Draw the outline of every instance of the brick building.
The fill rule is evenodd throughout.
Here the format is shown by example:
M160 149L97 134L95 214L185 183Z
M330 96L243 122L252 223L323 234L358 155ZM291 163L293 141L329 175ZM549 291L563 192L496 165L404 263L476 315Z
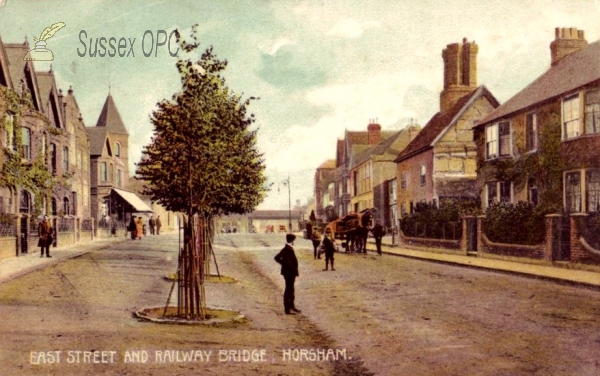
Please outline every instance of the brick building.
M473 139L473 126L500 104L485 86L477 86L477 59L478 46L464 39L462 44L448 44L442 55L444 62L444 88L440 96L440 111L431 118L412 142L397 156L398 208L401 217L412 212L416 204L420 202L432 203L436 205L447 199L477 198L476 175L476 145Z

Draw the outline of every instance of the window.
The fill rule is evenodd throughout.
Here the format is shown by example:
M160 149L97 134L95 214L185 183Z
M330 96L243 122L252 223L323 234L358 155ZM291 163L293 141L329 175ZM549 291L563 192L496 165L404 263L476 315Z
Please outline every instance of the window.
M487 197L487 205L488 207L492 205L493 203L497 202L497 182L486 183Z
M115 180L113 166L112 162L109 166L109 172L108 177L109 177L111 182Z
M539 201L538 187L531 187L529 190L529 202L535 206L538 205Z
M565 204L567 211L572 212L581 212L581 172L572 172L566 174L565 191Z
M600 170L588 170L586 173L586 206L588 212L600 212Z
M21 154L23 159L30 160L31 158L31 133L30 129L23 127L22 129L21 127L22 135L22 145Z
M57 162L56 145L53 143L51 143L50 146L50 155L51 167L51 171L53 176L56 176L57 172Z
M526 151L533 151L537 149L537 142L538 144L537 135L537 126L536 122L537 122L536 114L532 113L531 114L527 114L526 119Z
M46 146L47 140L46 133L43 133L42 136L42 154L45 159L46 156Z
M568 98L563 101L563 139L570 139L579 136L580 132L579 109L579 96L577 95L572 97Z
M51 200L51 207L52 215L56 216L58 214L57 211L57 203L56 198L53 197Z
M510 122L500 122L499 125L499 144L500 156L510 156Z
M69 171L69 151L68 147L64 146L63 149L63 153L62 158L63 156L62 163L63 173L65 173Z
M501 181L499 182L490 182L486 184L486 188L487 204L488 207L494 203L499 202L512 202L512 183L509 181Z
M116 186L119 188L123 187L122 186L122 172L119 168L117 171L116 180ZM334 196L329 196L332 197ZM330 193L331 195L331 192Z
M10 150L14 150L14 117L12 114L8 113L4 115L4 146Z
M586 92L585 97L585 134L593 134L600 133L600 90L597 89Z
M73 215L77 215L77 192L73 191L72 194L72 213Z
M502 202L511 202L511 182L505 181L501 181L503 182L499 182L499 190L500 196L499 201Z
M403 172L401 175L401 188L402 190L406 190L407 183L406 180L406 172Z
M498 155L498 137L497 139L498 131L498 124L494 124L486 127L486 159L496 158Z
M420 185L425 185L426 181L426 167L424 164L420 166Z
M489 159L497 158L499 156L509 156L511 147L510 123L506 121L490 125L486 129L486 158Z
M19 209L20 213L30 213L31 209L31 197L28 191L22 190L21 192Z
M63 200L63 211L65 215L67 215L71 214L70 209L70 205L69 200L66 196Z
M410 201L409 206L409 214L412 213L413 213L414 209L414 205L412 201Z
M121 147L120 143L117 142L115 145L115 155L116 157L120 157L121 155Z
M102 182L106 182L107 180L107 167L106 162L102 162L101 165L101 180Z

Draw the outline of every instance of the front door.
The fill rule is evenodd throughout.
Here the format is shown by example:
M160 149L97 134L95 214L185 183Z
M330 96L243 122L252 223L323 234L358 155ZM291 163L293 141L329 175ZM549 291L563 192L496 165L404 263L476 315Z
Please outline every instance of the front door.
M28 237L29 229L27 217L22 217L21 220L20 242L21 246L21 253L28 253Z

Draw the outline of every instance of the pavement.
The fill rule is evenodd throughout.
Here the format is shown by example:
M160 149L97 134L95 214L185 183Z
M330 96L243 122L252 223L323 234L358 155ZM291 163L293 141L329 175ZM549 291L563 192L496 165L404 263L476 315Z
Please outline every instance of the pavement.
M408 247L394 243L391 236L382 238L382 255L392 255L468 267L491 270L543 279L562 283L578 285L594 288L600 288L600 267L586 266L568 263L525 259L518 261L514 261L482 257L478 257L476 253L467 255L457 254L447 250L431 249L423 247ZM376 253L374 238L369 238L367 247L368 251ZM591 270L581 270L577 268L597 269L597 271ZM399 242L396 237L395 242Z
M62 247L50 247L50 257L40 257L40 249L36 248L25 255L0 260L0 283L22 276L36 270L51 266L66 260L77 257L92 251L108 247L113 244L128 240L128 238L120 237L115 237L106 239L99 239L92 241L79 243Z
M578 270L576 265L565 263L542 261L535 263L531 260L513 261L482 257L476 255L464 255L436 249L409 247L393 244L391 236L386 236L382 242L382 252L384 256L391 255L461 266L498 271L571 284L600 289L600 267L595 270ZM0 260L0 283L19 277L33 271L47 267L92 251L108 247L113 244L129 240L128 238L115 237L106 239L98 239L92 242L80 243L63 247L51 248L50 253L52 258L42 257L37 249L24 256L9 258ZM368 242L368 251L375 253L374 239L370 238Z

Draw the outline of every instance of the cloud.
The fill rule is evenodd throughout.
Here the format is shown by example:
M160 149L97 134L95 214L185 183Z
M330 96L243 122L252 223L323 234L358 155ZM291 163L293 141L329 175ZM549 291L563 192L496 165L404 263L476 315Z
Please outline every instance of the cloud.
M295 43L286 37L284 37L277 40L272 47L270 52L268 53L272 56L275 55L278 50L283 46L287 45L291 45Z
M294 46L287 44L280 44L273 56L269 53L262 53L260 57L260 68L256 73L264 81L285 91L299 90L324 84L328 80L327 68L324 64L318 61L318 57L306 50L302 50Z
M367 30L371 28L380 27L379 23L370 21L360 23L352 19L341 19L336 22L332 28L325 34L335 36L346 38L357 38L361 36Z

